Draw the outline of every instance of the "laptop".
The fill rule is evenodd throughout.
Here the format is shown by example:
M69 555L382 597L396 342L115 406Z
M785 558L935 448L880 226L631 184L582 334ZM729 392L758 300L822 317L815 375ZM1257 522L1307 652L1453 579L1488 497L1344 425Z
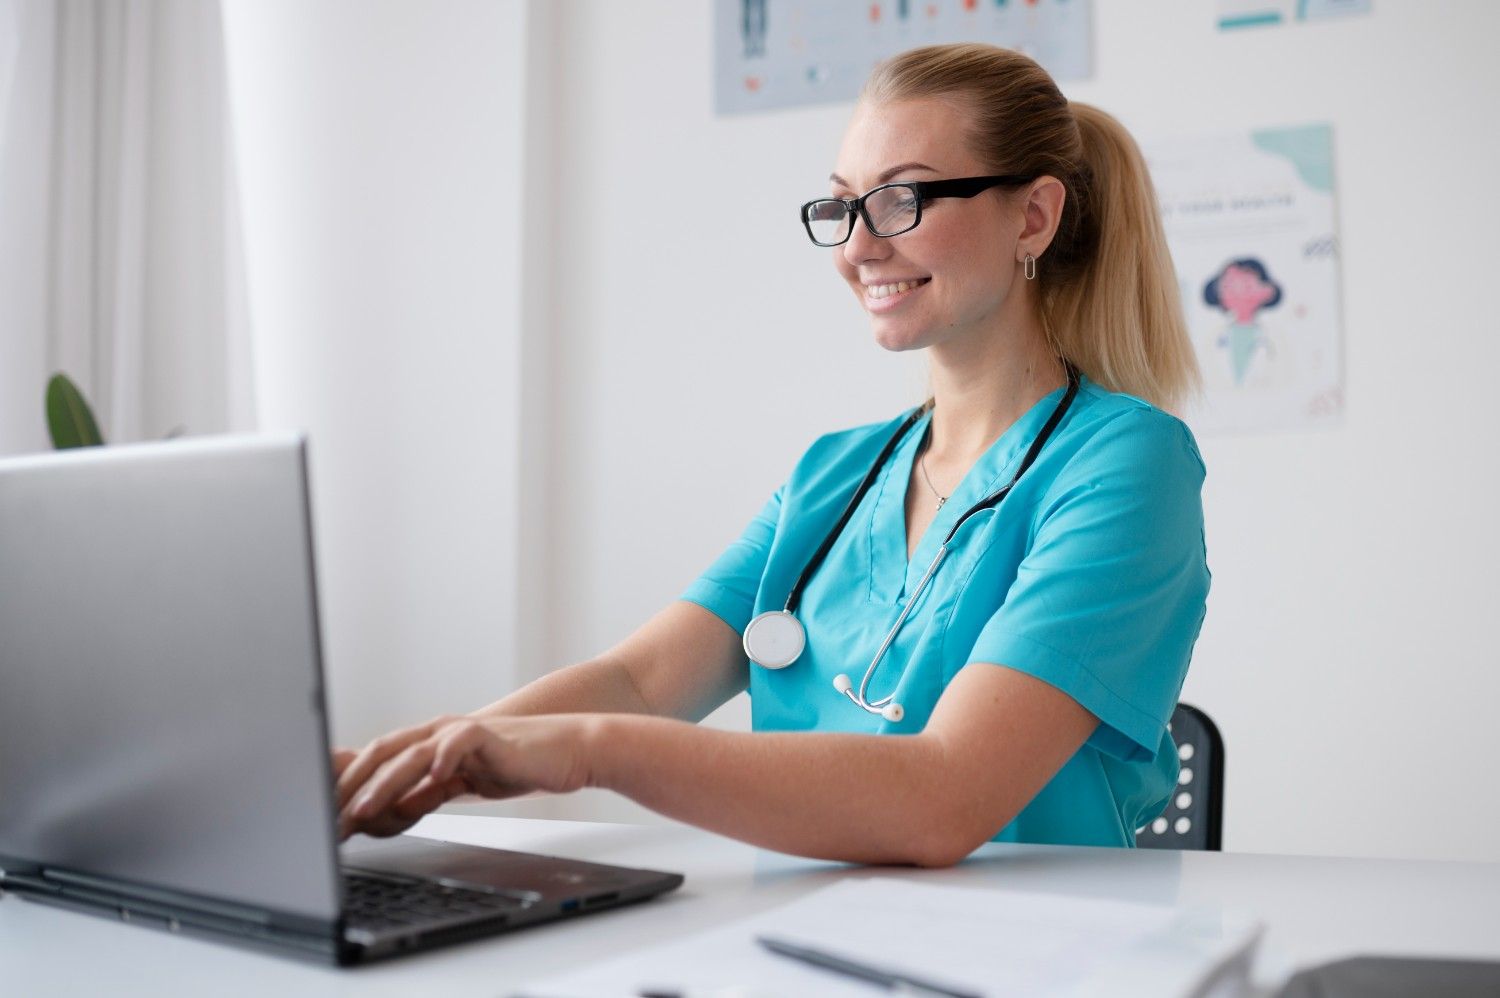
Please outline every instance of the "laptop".
M0 460L0 892L137 924L346 966L644 900L679 886L681 875L403 836L338 845L320 644L304 438L251 436L94 448Z

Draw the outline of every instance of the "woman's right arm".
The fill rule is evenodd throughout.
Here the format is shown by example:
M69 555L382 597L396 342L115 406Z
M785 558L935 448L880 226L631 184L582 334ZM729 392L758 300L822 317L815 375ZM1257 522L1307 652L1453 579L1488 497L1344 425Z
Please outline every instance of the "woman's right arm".
M592 659L551 672L494 703L470 713L477 717L593 712L648 714L697 722L748 685L748 667L739 634L712 612L692 602L674 601L613 648Z
M748 665L738 633L715 614L696 604L678 600L657 613L626 639L594 659L556 670L469 716L484 717L579 713L618 713L647 714L696 722L743 689L748 684ZM457 718L444 717L382 735L357 752L338 748L333 754L337 808L341 810L379 766ZM411 803L385 833L392 834L410 826L422 814L467 791L460 781L431 791Z

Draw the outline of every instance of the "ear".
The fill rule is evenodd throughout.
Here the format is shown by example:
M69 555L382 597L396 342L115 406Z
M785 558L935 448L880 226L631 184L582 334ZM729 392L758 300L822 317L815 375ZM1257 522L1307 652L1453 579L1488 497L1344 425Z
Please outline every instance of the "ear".
M1042 176L1034 181L1027 192L1024 207L1024 225L1019 237L1017 246L1018 262L1027 254L1040 258L1053 240L1060 223L1066 193L1064 185L1053 176Z

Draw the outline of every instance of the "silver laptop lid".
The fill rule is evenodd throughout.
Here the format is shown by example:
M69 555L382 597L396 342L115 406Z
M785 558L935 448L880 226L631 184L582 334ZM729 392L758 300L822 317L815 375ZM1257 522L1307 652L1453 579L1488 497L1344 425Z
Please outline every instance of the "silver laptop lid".
M339 898L303 443L301 438L227 437L81 450L0 461L0 867L21 862L184 891L318 919L337 918Z

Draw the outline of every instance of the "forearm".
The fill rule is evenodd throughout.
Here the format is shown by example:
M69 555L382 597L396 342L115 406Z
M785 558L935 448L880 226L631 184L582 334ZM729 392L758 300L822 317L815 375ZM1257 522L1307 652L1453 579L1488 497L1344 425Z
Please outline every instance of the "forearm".
M952 865L1009 823L1086 743L1101 721L1064 692L1021 672L976 662L959 671L934 709L922 733L910 736L827 733L732 733L671 719L618 712L578 712L554 678L493 706L493 716L446 717L378 738L343 769L339 782L340 830L393 834L455 795L470 792L497 799L534 791L569 793L590 785L611 789L671 817L767 848L842 862ZM539 716L506 717L508 711L547 711ZM616 686L617 703L631 699Z
M627 670L605 659L594 659L559 669L539 678L497 701L470 713L473 717L526 716L546 714L594 713L616 713L639 714L652 712Z
M587 661L560 669L469 715L478 718L551 714L602 713L646 714L697 721L743 689L749 680L739 634L708 610L684 601L673 601L615 647Z
M664 815L770 849L819 858L860 863L912 863L939 866L953 863L973 847L954 833L963 794L954 790L942 742L927 736L882 736L827 733L733 733L655 718L599 717L592 719L588 755L589 783L619 792Z

